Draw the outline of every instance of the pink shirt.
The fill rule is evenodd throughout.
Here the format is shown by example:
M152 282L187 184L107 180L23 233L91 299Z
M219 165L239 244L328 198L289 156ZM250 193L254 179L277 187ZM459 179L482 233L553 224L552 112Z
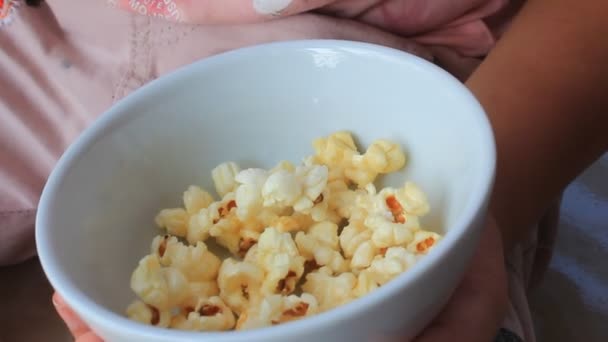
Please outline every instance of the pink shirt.
M39 8L28 7L16 0L0 0L2 8L0 12L0 103L0 265L17 262L34 255L33 225L36 206L47 176L66 147L93 119L116 101L147 82L180 66L219 52L259 43L289 39L328 38L363 40L392 46L435 59L463 79L495 43L502 27L490 23L509 10L509 0L393 0L394 12L402 15L393 18L385 11L369 9L370 0L352 0L354 13L337 13L349 16L356 15L373 24L385 20L391 30L421 45L416 45L379 31L360 30L361 34L329 24L327 17L308 14L250 24L233 24L220 26L187 25L130 13L110 6L104 1L49 0ZM140 6L155 5L159 15L172 16L170 4L177 0L127 0L123 6L141 10ZM230 21L252 21L251 12L230 16ZM191 15L190 19L198 21L212 20ZM189 13L181 13L183 19Z

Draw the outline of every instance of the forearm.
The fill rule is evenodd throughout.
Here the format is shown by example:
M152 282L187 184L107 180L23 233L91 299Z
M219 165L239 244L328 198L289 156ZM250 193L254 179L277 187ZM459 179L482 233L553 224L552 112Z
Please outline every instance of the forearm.
M490 209L503 231L503 240L508 250L540 216L551 201L556 198L566 185L608 148L608 68L605 64L608 60L608 22L608 3L604 0L532 0L527 4L498 45L466 83L486 109L495 132L498 158L496 182Z

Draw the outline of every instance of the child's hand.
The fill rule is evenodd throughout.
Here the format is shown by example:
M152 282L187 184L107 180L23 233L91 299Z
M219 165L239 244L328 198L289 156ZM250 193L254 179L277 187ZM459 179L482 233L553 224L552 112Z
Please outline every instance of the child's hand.
M494 220L489 218L486 228L481 237L477 251L464 278L445 309L423 333L414 342L440 342L454 340L472 342L484 342L493 341L505 316L508 300L508 283L504 261L502 244L499 230Z
M80 320L57 293L55 293L52 299L55 307L58 313L63 320L66 324L71 333L75 337L75 342L104 342L93 333L85 323Z
M414 342L441 342L453 340L472 342L488 342L494 339L499 329L499 325L504 317L507 304L507 296L508 286L503 257L502 245L497 227L493 220L490 220L481 238L478 249L467 273L445 309L420 336L416 338ZM58 312L78 342L100 342L101 340L91 332L85 324L70 310L56 293L52 299ZM380 340L390 342L403 341L398 337L388 337Z

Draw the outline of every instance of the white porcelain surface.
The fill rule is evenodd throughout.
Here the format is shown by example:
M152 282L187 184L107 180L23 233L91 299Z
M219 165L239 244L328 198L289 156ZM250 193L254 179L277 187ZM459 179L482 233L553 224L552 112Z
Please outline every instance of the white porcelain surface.
M405 337L415 335L438 311L456 285L476 242L494 172L494 146L490 127L480 106L461 84L439 68L413 56L385 48L360 43L329 41L302 41L266 45L231 52L193 64L141 88L100 117L64 154L48 181L39 206L36 236L41 263L52 285L98 334L108 341L188 341L205 337L205 341L372 341L381 336L400 334ZM159 208L179 206L182 191L191 183L211 189L210 170L221 161L234 160L245 166L270 166L283 158L296 162L312 152L311 139L343 129L352 131L363 146L378 138L388 138L404 144L410 160L406 170L385 180L386 184L399 186L405 179L416 181L429 195L433 211L424 223L434 230L447 233L445 239L415 267L374 293L334 310L296 322L248 332L210 333L187 333L140 325L123 317L124 307L134 298L129 286L130 273L148 249L151 239L157 232L152 219Z

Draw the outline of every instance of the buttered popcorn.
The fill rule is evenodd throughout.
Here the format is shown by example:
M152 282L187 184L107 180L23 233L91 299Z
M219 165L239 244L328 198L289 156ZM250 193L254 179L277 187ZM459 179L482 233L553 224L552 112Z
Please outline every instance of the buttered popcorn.
M385 187L377 190L374 183L380 175L397 171L405 166L406 158L400 145L387 140L376 140L361 154L350 133L342 131L313 141L314 155L304 158L300 166L284 160L270 169L244 168L232 161L222 163L212 170L211 175L217 198L205 189L192 184L183 194L183 208L162 209L155 218L156 225L165 231L153 239L149 254L142 258L131 276L131 288L138 298L129 305L126 311L128 317L139 322L160 327L193 331L216 331L253 329L280 324L310 316L340 306L365 295L405 272L439 243L441 235L424 229L422 218L431 210L426 195L415 183L407 182L400 188Z
M320 222L309 228L308 232L298 232L294 238L301 255L309 261L313 260L318 266L326 266L335 273L339 273L347 271L347 264L343 256L339 250L338 225L331 222Z
M262 285L261 292L266 295L275 294L290 294L295 290L296 284L304 272L304 265L305 259L300 254L294 241L290 233L282 233L274 228L267 228L261 236L257 245L255 263L265 271L265 278Z
M221 298L216 296L208 298L202 299L193 307L188 307L183 310L183 313L179 313L171 320L170 327L183 330L206 331L218 331L229 330L233 328L235 324L235 319L234 315L228 306L223 302Z
M250 302L255 301L260 294L263 281L264 281L264 271L253 262L245 261L237 261L231 258L227 258L222 264L217 281L220 289L220 295L229 306L237 313L243 312L249 306Z
M301 296L292 295L288 296L278 295L271 295L248 307L247 311L243 312L240 316L236 324L236 330L246 330L274 325L287 322L305 317L310 316L318 312L318 305L315 297L304 292Z

